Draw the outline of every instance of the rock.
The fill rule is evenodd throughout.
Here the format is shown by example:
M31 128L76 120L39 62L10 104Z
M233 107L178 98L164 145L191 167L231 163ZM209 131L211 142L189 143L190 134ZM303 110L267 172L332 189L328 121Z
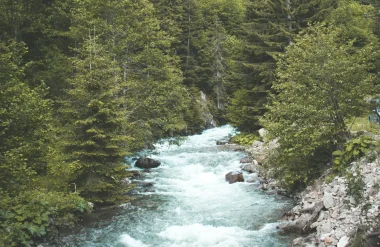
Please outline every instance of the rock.
M245 151L245 147L237 144L226 144L224 145L219 145L222 150L240 151Z
M289 247L303 247L304 245L304 238L302 237L298 237L300 238L297 238L293 240L291 246Z
M252 161L253 160L249 157L245 157L241 159L240 162L241 163L245 164L246 163L251 163Z
M257 166L252 163L247 163L249 164L245 164L241 165L241 169L250 173L258 172L257 171Z
M265 164L264 163L266 157L264 155L260 155L255 157L257 162L258 162L259 165Z
M136 178L140 176L141 175L139 171L128 171L129 176L132 178Z
M224 145L228 144L228 141L216 141L216 145Z
M259 179L256 173L252 173L251 175L250 173L246 181L246 182L250 183L254 183L258 181Z
M331 237L326 237L324 240L325 245L328 246L333 242L333 238Z
M144 187L152 187L153 185L153 183L151 182L141 182L141 186Z
M161 162L155 160L150 158L145 157L141 157L136 161L135 166L137 167L146 169L155 168L159 166L160 166Z
M332 193L328 193L326 192L325 191L323 199L323 203L326 209L328 209L334 207L335 203L334 204L334 199Z
M237 171L234 171L227 173L225 176L226 181L230 182L228 183L231 184L237 182L244 182L244 177L242 173L243 172Z
M345 236L344 236L342 237L341 237L337 245L337 247L344 247L348 246L349 242L349 237Z
M131 183L131 182L129 178L125 178L121 180L121 182L123 185L127 185Z
M319 232L322 233L329 233L331 230L331 224L330 220L323 220L325 221L321 221L321 223L320 227L317 228L319 228Z

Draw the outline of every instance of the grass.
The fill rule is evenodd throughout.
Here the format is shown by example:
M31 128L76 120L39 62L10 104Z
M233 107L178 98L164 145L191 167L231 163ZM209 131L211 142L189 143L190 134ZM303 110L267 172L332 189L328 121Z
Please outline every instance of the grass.
M348 127L351 127L350 130L355 132L360 131L365 131L370 132L374 134L379 134L380 136L380 124L369 122L368 115L367 116L359 117L354 119L352 122L348 123L347 124Z

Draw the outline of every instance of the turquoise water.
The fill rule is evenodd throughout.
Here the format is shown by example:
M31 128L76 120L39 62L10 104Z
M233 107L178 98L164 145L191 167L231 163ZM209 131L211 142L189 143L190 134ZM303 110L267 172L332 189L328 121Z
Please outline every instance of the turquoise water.
M277 234L277 221L285 210L290 207L290 201L277 195L269 195L259 190L257 184L243 183L228 184L225 180L225 174L231 171L239 169L239 160L244 157L243 153L223 150L215 144L215 140L219 140L231 134L233 130L229 125L208 130L200 135L191 136L180 146L172 146L165 143L158 146L156 152L151 157L162 162L161 166L144 175L141 179L146 182L153 182L152 192L140 192L136 194L136 199L132 202L121 206L117 213L99 221L95 226L83 228L75 234L64 237L61 246L92 247L118 246L123 247L151 247L155 246L172 247L270 247L289 246L291 238Z

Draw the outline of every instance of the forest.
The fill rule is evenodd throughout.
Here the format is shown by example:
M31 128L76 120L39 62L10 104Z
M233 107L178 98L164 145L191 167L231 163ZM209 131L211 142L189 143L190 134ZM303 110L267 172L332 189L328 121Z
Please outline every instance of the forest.
M380 94L380 3L375 0L109 0L0 0L0 246L30 246L39 241L54 239L62 229L75 226L83 215L98 207L119 204L129 200L125 193L131 188L123 180L131 176L126 169L125 157L152 144L161 139L198 133L205 129L204 107L201 103L201 91L207 96L207 108L218 125L229 123L245 134L251 134L265 126L271 137L279 139L280 149L273 157L278 165L274 167L285 185L291 188L304 185L322 171L323 164L331 161L334 152L344 149L345 143L351 139L350 120L368 114L367 99Z

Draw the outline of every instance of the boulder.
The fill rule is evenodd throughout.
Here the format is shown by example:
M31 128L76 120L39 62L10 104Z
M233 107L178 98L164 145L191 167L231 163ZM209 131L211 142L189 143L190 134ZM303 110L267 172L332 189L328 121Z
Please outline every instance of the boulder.
M253 160L249 157L245 157L241 159L240 158L240 163L244 163L243 164L247 163L251 163L252 161Z
M248 164L243 164L240 166L242 170L246 171L250 173L258 172L257 171L257 165L256 165L253 163L246 163Z
M310 232L312 227L311 226L318 218L319 214L323 207L323 202L319 201L320 202L316 202L313 208L309 209L302 214L297 219L290 221L286 221L282 222L279 226L280 231L283 233L305 233Z
M244 182L244 177L242 173L243 172L237 171L234 171L227 173L225 176L226 181L230 182L228 183L231 184L237 182Z
M158 161L150 158L145 157L141 157L136 161L135 166L137 167L146 169L155 168L159 166L160 166L161 162Z

